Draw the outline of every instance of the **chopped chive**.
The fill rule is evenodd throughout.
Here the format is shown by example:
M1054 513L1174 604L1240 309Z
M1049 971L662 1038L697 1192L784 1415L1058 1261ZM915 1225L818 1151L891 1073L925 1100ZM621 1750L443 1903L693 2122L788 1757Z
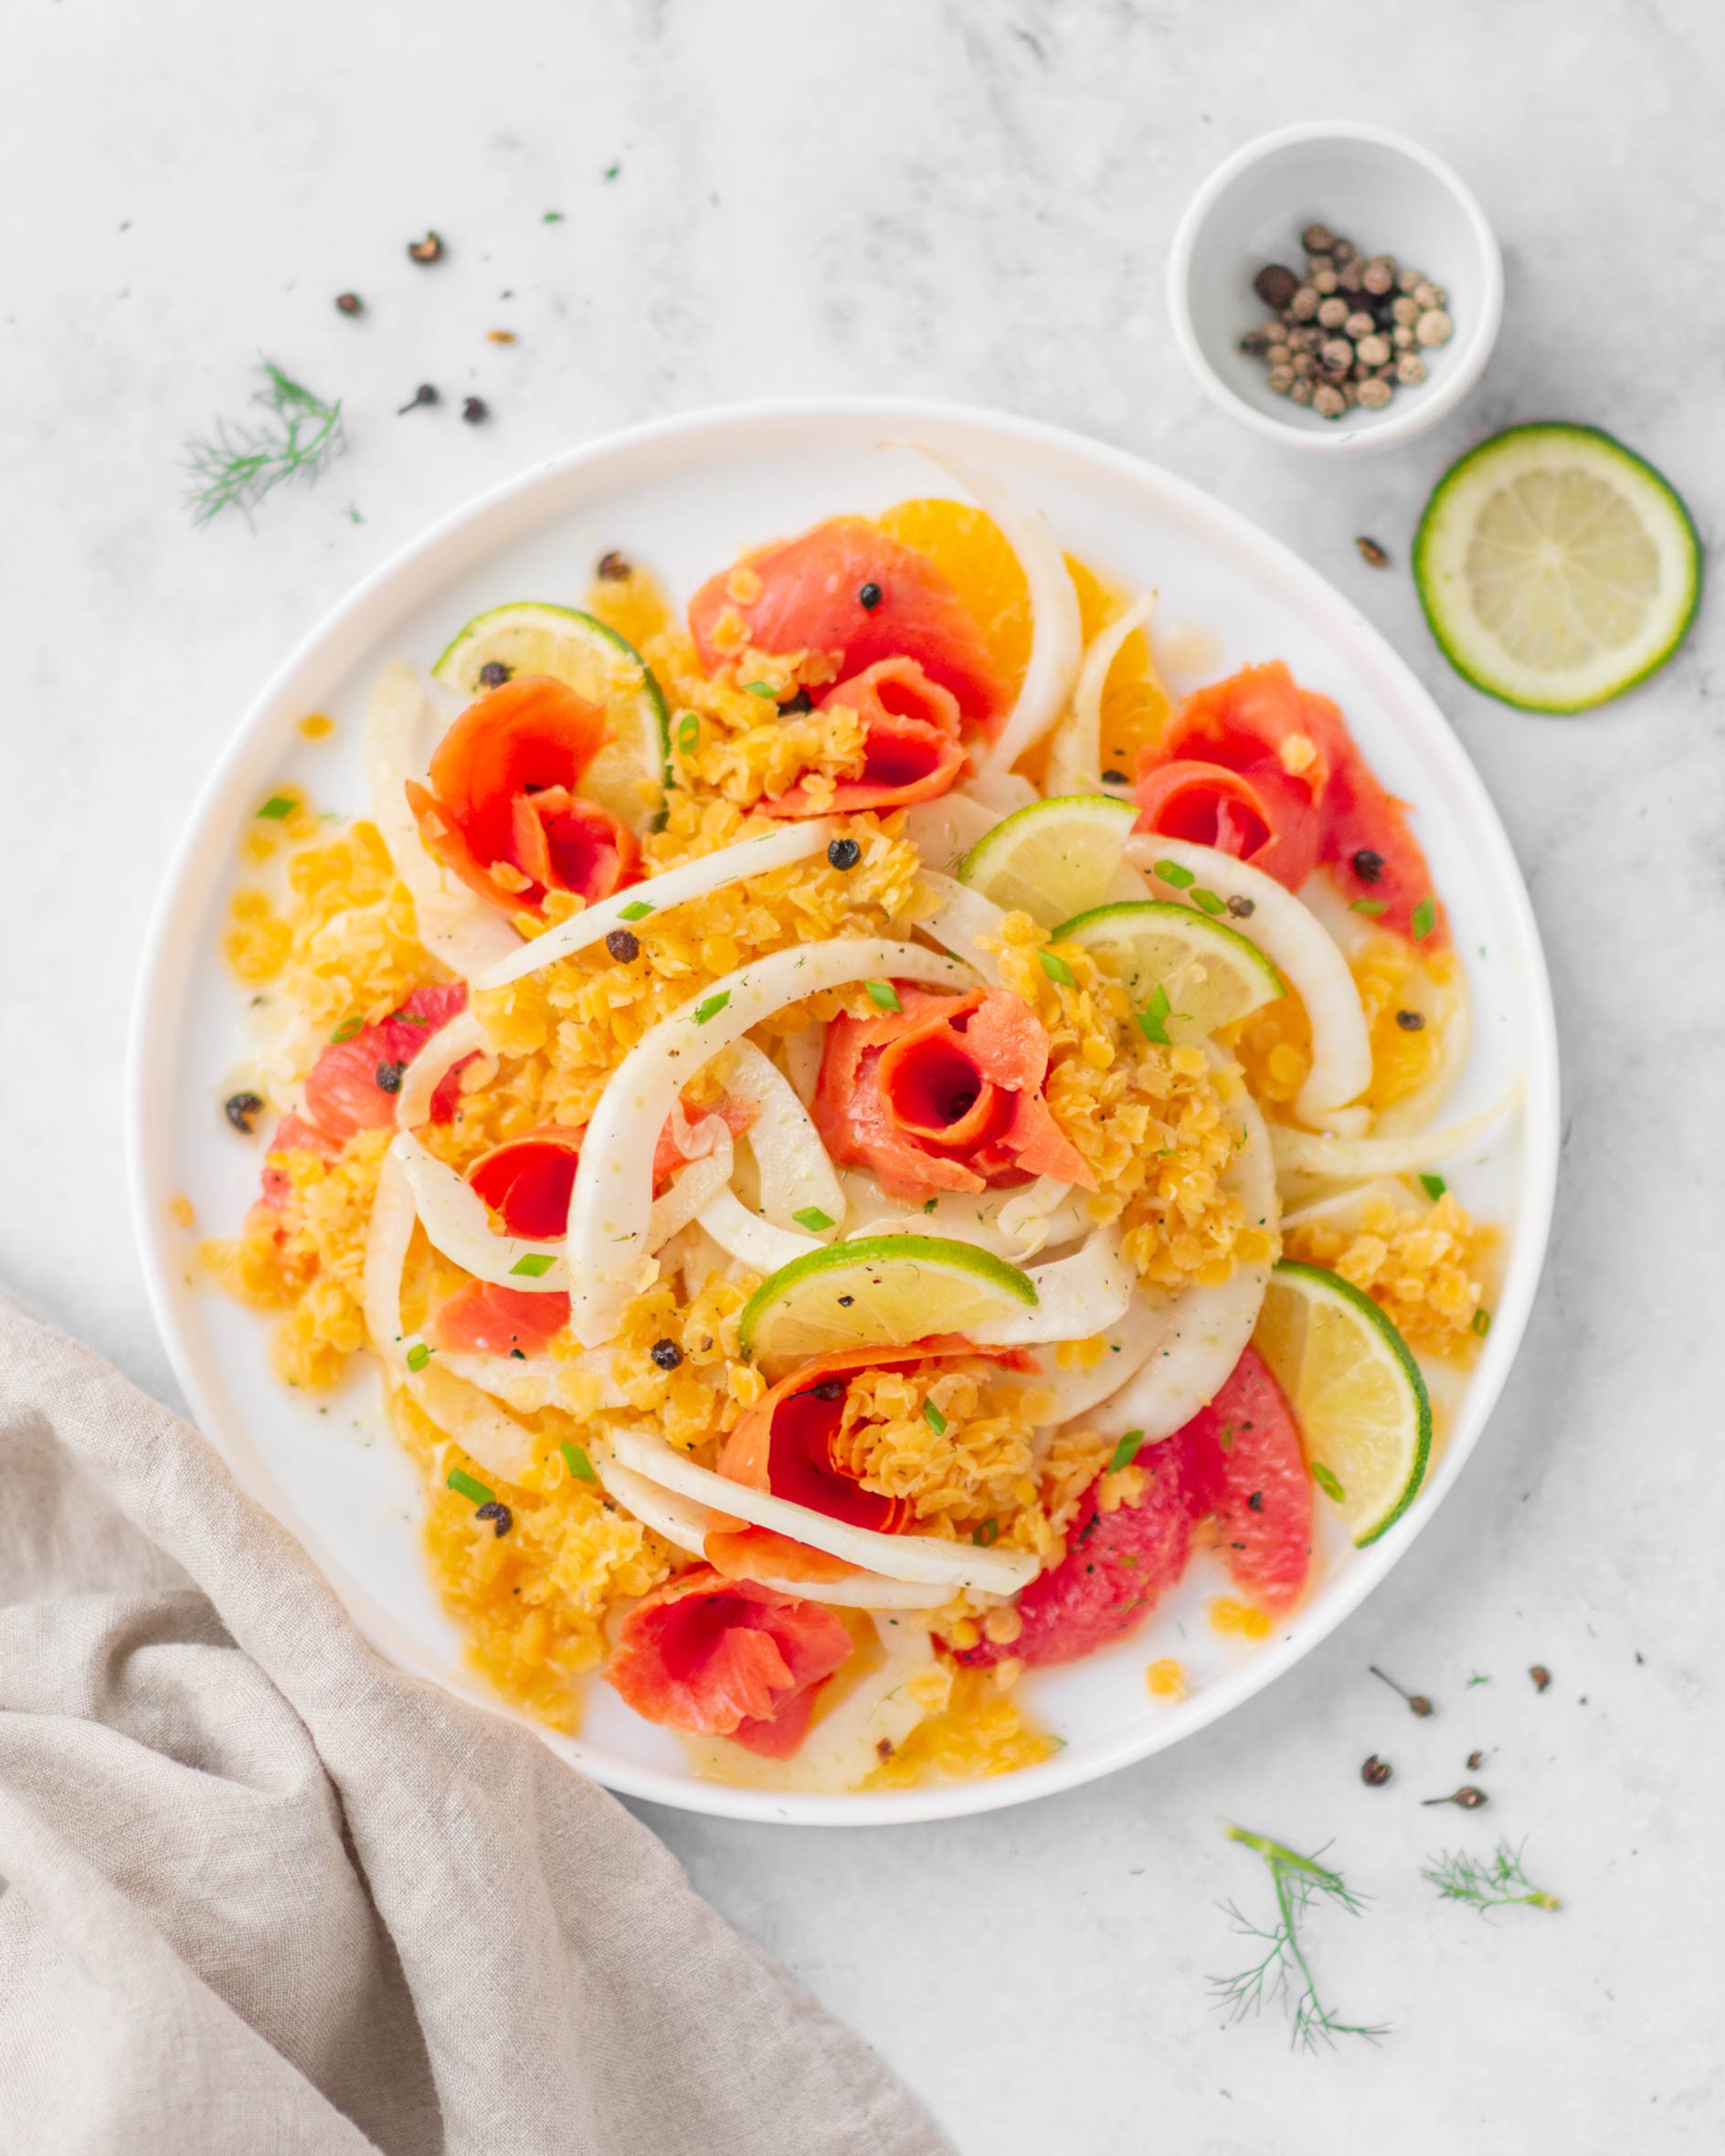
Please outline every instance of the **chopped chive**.
M475 1505L492 1504L497 1502L494 1492L486 1485L461 1469L450 1469L446 1478L447 1485L472 1501Z
M693 1023L704 1025L724 1009L730 1000L729 991L723 991L704 999L696 1008L693 1013Z
M884 980L869 979L862 984L870 999L878 1008L890 1012L901 1012L903 1008L899 996L890 982Z
M1169 859L1162 859L1154 863L1153 872L1159 879L1177 889L1187 889L1196 881L1193 872Z
M424 1341L416 1341L408 1349L405 1358L407 1369L416 1373L428 1366L432 1351Z
M300 804L296 798L282 795L274 795L257 812L257 817L260 819L282 820L289 817Z
M1489 1332L1492 1321L1491 1315L1483 1305L1476 1311L1472 1322L1472 1329L1479 1337L1484 1338Z
M1445 1178L1434 1173L1422 1173L1418 1178L1427 1196L1435 1201L1445 1196L1447 1187Z
M793 1220L811 1232L818 1233L832 1228L835 1224L832 1219L819 1208L810 1206L795 1211L792 1216Z
M1414 909L1412 917L1413 933L1415 939L1422 940L1430 935L1434 925L1435 918L1435 910L1434 899L1428 895L1421 900Z
M934 1433L938 1436L944 1434L948 1426L947 1419L932 1399L925 1400L923 1410L924 1418Z
M998 1539L1000 1529L998 1519L990 1517L979 1525L972 1532L972 1543L979 1547L989 1547Z
M743 685L746 692L763 699L777 702L777 693L769 684L764 682L757 681Z
M1056 983L1069 987L1075 987L1074 978L1069 964L1055 954L1044 949L1038 949L1037 956L1040 965L1047 977Z
M1213 916L1225 911L1225 902L1215 893L1202 887L1192 888L1190 895L1192 903L1206 914Z
M1118 1472L1132 1463L1144 1442L1144 1432L1141 1428L1126 1432L1119 1440L1109 1460L1107 1473Z
M573 1478L598 1485L598 1479L586 1450L578 1444L564 1442L558 1447Z
M692 712L683 714L680 719L677 735L677 747L684 754L690 753L697 745L700 735L700 722L697 714Z
M356 1016L344 1020L330 1037L332 1044L342 1044L355 1037L363 1028L365 1021Z
M619 918L626 921L637 921L647 917L656 910L651 902L637 900L620 910Z
M1337 1504L1344 1502L1344 1493L1342 1485L1331 1471L1320 1463L1313 1463L1311 1468L1313 1478L1328 1497Z
M1171 1009L1165 985L1158 983L1152 991L1145 1009L1137 1015L1137 1021L1140 1029L1150 1041L1161 1044L1170 1044L1165 1023Z
M540 1277L550 1270L556 1261L552 1252L532 1252L524 1254L510 1269L513 1276Z
M1387 909L1387 902L1380 900L1356 899L1350 903L1350 910L1370 916L1375 917L1382 914Z

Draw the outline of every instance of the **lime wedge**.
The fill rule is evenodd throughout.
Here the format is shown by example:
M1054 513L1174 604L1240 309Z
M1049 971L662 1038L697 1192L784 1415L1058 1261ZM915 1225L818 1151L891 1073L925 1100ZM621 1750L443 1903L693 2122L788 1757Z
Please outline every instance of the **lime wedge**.
M1253 1338L1294 1409L1308 1465L1360 1548L1375 1540L1405 1511L1423 1479L1432 1437L1432 1409L1419 1369L1398 1330L1377 1304L1336 1274L1314 1266L1284 1260L1275 1265Z
M639 832L650 827L661 809L669 777L669 723L664 699L656 679L634 647L609 627L584 612L541 603L514 603L490 610L469 622L439 658L432 673L444 685L470 698L483 691L482 669L495 663L511 672L549 675L605 709L611 736L589 767L580 790Z
M1275 967L1250 939L1191 906L1171 902L1138 900L1106 904L1078 915L1053 930L1055 942L1072 943L1097 956L1126 988L1135 1011L1145 1014L1150 1037L1177 1041L1196 1041L1286 993Z
M1588 427L1540 422L1511 428L1477 446L1447 471L1426 505L1413 552L1413 576L1433 632L1451 664L1476 687L1521 709L1558 713L1582 711L1620 694L1662 666L1681 643L1697 608L1700 583L1700 544L1684 502L1653 467L1607 434Z
M861 1346L905 1344L940 1333L961 1333L1037 1304L1036 1289L1024 1273L976 1246L940 1238L892 1234L837 1243L804 1254L767 1278L740 1314L739 1334L742 1355L775 1377L824 1354Z
M1005 910L1028 912L1045 929L1107 899L1129 897L1142 892L1142 882L1122 861L1122 848L1138 816L1136 803L1098 795L1074 795L1032 803L1011 814L970 850L958 865L958 879Z

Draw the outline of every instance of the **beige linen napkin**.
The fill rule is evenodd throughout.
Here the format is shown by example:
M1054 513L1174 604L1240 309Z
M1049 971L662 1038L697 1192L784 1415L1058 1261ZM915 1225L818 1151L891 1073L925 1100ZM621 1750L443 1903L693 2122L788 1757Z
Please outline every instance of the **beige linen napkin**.
M0 1296L0 2148L10 2156L940 2156L946 2143L865 2049L693 1894L676 1863L642 1824L520 1729L391 1670L363 1643L297 1544L243 1495L201 1438L100 1360Z

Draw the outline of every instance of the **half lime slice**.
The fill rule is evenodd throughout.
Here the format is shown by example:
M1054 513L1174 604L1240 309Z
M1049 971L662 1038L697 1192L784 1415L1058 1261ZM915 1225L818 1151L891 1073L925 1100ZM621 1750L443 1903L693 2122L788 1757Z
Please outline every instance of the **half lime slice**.
M522 602L496 608L469 621L439 659L432 671L438 682L467 697L482 692L484 668L499 664L513 674L543 674L561 682L606 711L611 735L588 769L580 790L637 832L649 829L661 811L670 777L668 712L660 685L640 653L619 633L586 612L545 604Z
M1191 906L1169 901L1117 902L1090 910L1058 926L1053 934L1056 943L1072 943L1097 956L1125 987L1135 1011L1144 1014L1151 1037L1176 1041L1195 1041L1286 993L1275 966L1247 937Z
M841 1242L806 1253L768 1276L746 1304L738 1321L742 1355L775 1377L823 1355L855 1347L904 1345L937 1334L961 1333L1037 1304L1036 1290L1026 1274L976 1246L950 1240L906 1234L890 1234Z
M1432 1441L1432 1411L1421 1372L1398 1329L1378 1305L1338 1274L1286 1259L1274 1269L1253 1340L1291 1403L1313 1477L1340 1515L1356 1547L1374 1542L1406 1509L1423 1482Z
M1424 510L1412 557L1415 583L1432 630L1449 661L1475 686L1513 705L1534 711L1573 713L1619 695L1662 666L1682 641L1699 601L1700 545L1686 505L1661 473L1599 428L1540 422L1513 428L1476 447L1444 476Z
M1033 802L1008 816L966 854L958 866L958 879L1004 910L1027 912L1045 929L1107 899L1129 897L1143 891L1141 880L1122 862L1122 849L1139 814L1136 803L1099 795L1074 795Z

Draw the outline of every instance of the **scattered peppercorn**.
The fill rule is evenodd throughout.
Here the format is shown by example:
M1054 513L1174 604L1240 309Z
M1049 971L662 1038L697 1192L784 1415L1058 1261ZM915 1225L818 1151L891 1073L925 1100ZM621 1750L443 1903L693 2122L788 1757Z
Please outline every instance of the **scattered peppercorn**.
M1362 848L1356 851L1351 857L1351 864L1354 873L1362 882L1374 883L1381 880L1385 865L1384 856L1370 849Z
M1389 563L1389 556L1386 551L1378 542L1366 535L1359 535L1355 542L1359 553L1367 565L1376 568L1385 568Z
M626 581L632 574L631 565L620 552L613 550L602 555L597 565L597 575L600 581Z
M678 1368L683 1359L683 1350L675 1342L667 1337L662 1337L654 1343L650 1351L651 1361L661 1370L669 1372Z
M228 1097L224 1105L224 1113L230 1125L244 1135L251 1135L257 1115L262 1113L265 1104L261 1096L251 1091L240 1091Z
M1269 264L1260 270L1254 280L1254 291L1268 308L1279 312L1287 307L1299 285L1299 278L1281 264Z
M1531 1665L1529 1673L1537 1692L1541 1693L1548 1687L1551 1681L1550 1673L1544 1665Z
M476 396L469 396L463 402L461 417L469 424L480 424L489 417L489 408L483 400Z
M855 1299L853 1295L843 1295L838 1298L839 1305L842 1307L849 1307L852 1305Z
M827 851L827 857L831 866L839 871L847 871L855 867L862 857L860 843L851 837L831 840Z
M411 259L421 264L434 263L441 258L445 250L440 236L434 230L428 230L424 239L407 244L407 251Z
M493 660L486 662L481 668L478 678L480 685L488 688L501 687L511 679L513 670L503 661Z
M439 392L434 385L421 384L405 406L398 408L397 416L400 416L420 406L435 406L439 400Z
M1396 1014L1396 1023L1401 1030L1411 1033L1423 1030L1425 1024L1424 1015L1418 1011L1411 1009L1399 1009Z
M806 688L799 687L793 695L778 702L778 708L781 715L798 714L810 712L813 708L812 698Z
M377 1064L375 1073L376 1082L380 1090L391 1094L398 1093L407 1066L406 1061L384 1061Z
M820 1380L812 1389L813 1397L829 1403L842 1398L846 1389L844 1381L837 1378Z
M1117 769L1111 768L1101 773L1102 781L1106 784L1114 785L1125 785L1129 783L1129 775Z
M1466 1809L1477 1809L1487 1804L1489 1801L1485 1791L1474 1785L1465 1785L1448 1795L1421 1801L1423 1807L1449 1803Z
M1234 918L1250 918L1255 910L1255 901L1248 896L1236 894L1229 897L1226 903L1226 911Z
M500 1538L508 1533L513 1524L513 1515L509 1506L499 1501L492 1500L482 1505L476 1511L475 1518L493 1524L495 1535Z
M1262 1491L1251 1493L1248 1501L1248 1508L1262 1513L1264 1503Z
M627 927L617 927L605 936L605 946L612 957L621 963L632 962L640 954L639 937Z
M1251 290L1271 314L1239 339L1239 350L1265 362L1267 387L1326 418L1339 418L1348 409L1382 410L1400 389L1424 381L1427 369L1416 348L1434 349L1454 334L1445 291L1416 270L1402 270L1390 255L1362 256L1351 242L1316 221L1300 234L1306 264L1304 279L1279 262L1265 263L1254 276ZM1363 539L1356 543L1373 566L1388 565L1384 550Z
M872 612L881 605L884 595L880 586L872 581L864 584L860 589L858 595L859 602L865 611Z
M1370 1672L1402 1696L1414 1715L1423 1718L1434 1714L1434 1705L1430 1698L1423 1695L1410 1695L1392 1678L1375 1665L1369 1665Z
M1361 1781L1369 1786L1381 1787L1392 1778L1392 1768L1374 1753L1366 1759L1360 1770Z
M363 302L356 293L349 291L339 294L335 301L336 308L345 315L355 316L363 311Z
M1469 1771L1477 1771L1482 1768L1486 1755L1483 1750L1476 1749L1466 1756L1466 1766Z

